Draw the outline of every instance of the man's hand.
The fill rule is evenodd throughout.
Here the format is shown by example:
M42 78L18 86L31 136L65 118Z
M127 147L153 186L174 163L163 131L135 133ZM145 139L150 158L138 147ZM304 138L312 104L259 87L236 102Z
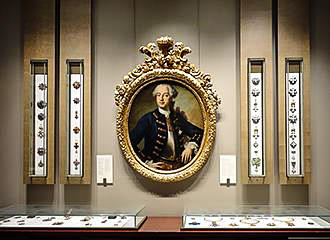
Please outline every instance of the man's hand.
M159 168L157 169L163 169L161 168L165 165L164 164L163 162L158 162L154 163L150 162L148 163L147 164L147 165L153 168L157 168L155 169Z
M186 164L187 163L191 160L192 155L192 151L193 151L190 147L186 147L184 151L183 151L181 155L181 159L182 163Z

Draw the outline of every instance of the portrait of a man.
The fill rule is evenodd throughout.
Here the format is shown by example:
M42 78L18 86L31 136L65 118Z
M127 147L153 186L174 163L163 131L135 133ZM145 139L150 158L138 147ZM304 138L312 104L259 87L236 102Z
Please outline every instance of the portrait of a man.
M131 128L129 133L131 144L135 152L142 161L152 168L163 170L174 170L182 167L193 159L201 144L203 136L203 129L193 124L179 108L175 108L175 100L178 95L178 91L174 85L165 82L155 85L152 90L152 95L149 99L154 103L153 110L146 112L138 118L136 122Z

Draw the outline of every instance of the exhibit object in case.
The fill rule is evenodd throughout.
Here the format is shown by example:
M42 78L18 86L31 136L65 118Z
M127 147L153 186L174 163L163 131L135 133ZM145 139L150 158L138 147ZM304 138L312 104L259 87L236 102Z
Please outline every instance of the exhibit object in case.
M48 109L47 105L48 101L48 60L40 60L38 61L31 61L31 116L30 121L31 125L30 132L30 166L29 177L47 177L47 168L48 158L47 154L48 150Z
M265 130L264 128L265 124L264 97L265 93L264 74L264 59L248 59L248 124L249 122L248 131L249 138L248 149L249 154L248 159L249 173L249 177L265 177Z
M286 75L285 82L286 88L285 92L286 104L285 110L286 118L286 133L287 173L288 177L304 177L304 171L303 140L303 128L304 124L303 119L303 77L302 73L303 63L302 59L292 59L288 58L290 59L286 59Z
M244 206L239 208L216 211L205 211L204 213L198 214L188 211L182 218L182 229L251 229L279 230L282 229L292 230L303 229L330 229L330 211L318 206Z
M84 153L84 60L67 60L67 70L68 101L68 126L69 132L68 136L69 140L68 151L68 160L67 171L68 177L83 177Z
M11 206L0 209L0 228L42 228L48 228L65 229L67 228L74 229L137 229L145 221L146 217L141 215L142 208L138 208L127 211L113 211L97 210L84 206L67 206L64 208L59 208L52 206L47 206L34 205L30 206Z

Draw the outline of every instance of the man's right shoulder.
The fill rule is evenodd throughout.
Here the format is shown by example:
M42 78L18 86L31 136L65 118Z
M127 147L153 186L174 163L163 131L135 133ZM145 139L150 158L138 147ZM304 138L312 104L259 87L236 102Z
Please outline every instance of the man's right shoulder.
M148 120L157 119L158 117L157 110L155 110L150 112L149 112L145 114L141 117L141 120Z

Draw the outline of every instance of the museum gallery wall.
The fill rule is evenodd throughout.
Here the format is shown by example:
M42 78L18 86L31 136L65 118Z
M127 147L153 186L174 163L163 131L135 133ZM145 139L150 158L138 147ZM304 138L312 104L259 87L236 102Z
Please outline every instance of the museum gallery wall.
M239 1L172 1L168 2L142 1L93 1L92 36L92 76L91 167L91 184L81 185L65 185L58 183L59 170L54 169L55 185L24 185L22 180L23 164L23 80L23 31L21 23L23 8L21 1L12 1L0 10L11 13L12 19L3 19L6 14L0 14L2 22L1 35L8 37L0 39L3 57L0 61L1 77L1 150L0 167L5 170L1 176L0 188L3 193L0 201L1 205L12 203L86 203L102 208L111 205L115 208L128 208L143 204L147 215L181 215L185 209L192 207L203 209L208 201L208 207L218 209L229 204L319 204L330 208L329 195L326 191L329 178L327 173L330 167L326 157L330 155L327 137L330 133L327 124L330 119L327 102L330 100L328 75L329 71L325 66L329 65L329 34L322 31L329 28L326 7L322 1L312 1L310 10L311 67L310 81L311 85L311 125L312 167L310 185L280 185L277 148L274 143L274 160L273 179L271 184L249 185L219 186L219 158L221 154L234 154L240 160L240 92L240 20ZM130 167L123 157L116 134L116 110L114 96L116 85L121 83L124 75L138 64L144 62L144 56L138 52L139 47L166 35L170 36L176 41L180 41L191 48L192 52L187 58L204 72L211 74L214 87L222 101L219 111L219 119L216 125L216 136L212 152L205 166L196 174L190 178L181 182L164 184L150 181L143 178ZM96 164L95 159L97 154L112 154L114 159L114 184L106 187L96 185ZM274 130L277 129L275 110L274 115ZM275 109L276 95L273 95ZM55 164L59 161L55 154ZM240 163L236 172L240 173ZM272 85L276 90L276 81ZM274 138L276 144L276 132Z

